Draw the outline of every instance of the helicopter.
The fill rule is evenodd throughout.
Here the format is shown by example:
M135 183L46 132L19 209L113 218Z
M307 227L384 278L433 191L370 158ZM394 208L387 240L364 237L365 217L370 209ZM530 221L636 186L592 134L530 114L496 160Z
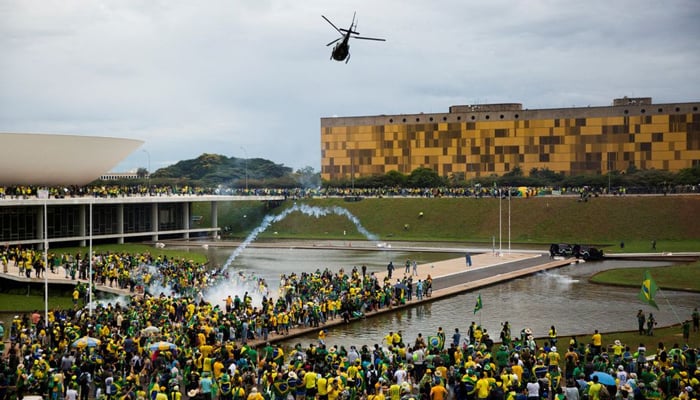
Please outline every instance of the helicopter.
M329 19L322 15L323 18L342 36L325 45L329 46L337 42L332 51L331 58L332 60L343 61L347 64L350 58L349 47L349 38L378 41L386 41L385 39L377 38L363 37L355 30L357 26L355 19L356 16L354 12L352 21L349 29L340 29L333 24Z

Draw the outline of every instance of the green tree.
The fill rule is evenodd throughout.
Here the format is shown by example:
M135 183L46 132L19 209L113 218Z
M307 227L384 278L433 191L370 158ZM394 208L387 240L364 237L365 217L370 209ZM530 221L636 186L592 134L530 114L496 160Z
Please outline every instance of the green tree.
M434 171L431 169L423 167L419 167L411 172L408 178L408 185L414 188L435 187L444 186L445 184L444 180Z

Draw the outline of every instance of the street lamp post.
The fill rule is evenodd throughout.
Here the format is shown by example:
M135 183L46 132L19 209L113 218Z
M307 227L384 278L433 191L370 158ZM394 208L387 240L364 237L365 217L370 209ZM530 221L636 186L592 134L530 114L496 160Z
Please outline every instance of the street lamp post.
M240 146L241 150L244 152L245 160L244 158L245 172L245 186L246 194L248 191L248 169L247 165L248 161L248 157L246 149L242 146Z

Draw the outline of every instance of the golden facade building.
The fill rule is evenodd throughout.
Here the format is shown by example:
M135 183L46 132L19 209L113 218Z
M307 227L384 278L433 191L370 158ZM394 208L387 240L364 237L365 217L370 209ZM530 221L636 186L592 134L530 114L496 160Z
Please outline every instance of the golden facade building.
M625 170L631 167L674 171L700 164L700 102L688 103L653 104L651 98L628 98L614 99L612 106L527 110L520 104L453 105L447 113L411 114L321 118L322 179L337 180L380 175L395 171L407 174L419 167L430 168L443 177L459 176L470 178L495 174L501 175L519 167L526 175L534 168L549 170L567 175L596 174Z

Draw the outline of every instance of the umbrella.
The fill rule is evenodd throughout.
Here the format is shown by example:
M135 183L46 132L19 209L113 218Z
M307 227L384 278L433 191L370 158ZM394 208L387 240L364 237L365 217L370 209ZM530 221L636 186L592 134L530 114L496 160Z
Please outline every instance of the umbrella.
M174 350L178 347L174 344L169 342L161 341L159 342L153 343L148 346L149 350L154 351L158 350L161 351Z
M87 336L82 337L76 340L72 343L72 347L83 349L81 348L91 347L91 348L99 346L102 343L99 339Z
M616 385L616 381L614 377L604 372L596 371L591 374L591 379L594 375L598 377L598 382L606 386L614 386Z
M400 283L398 283L394 285L394 289L403 290L405 291L408 290L408 286L406 284Z
M155 334L160 332L160 328L156 326L149 326L147 327L142 329L141 332L144 335Z

